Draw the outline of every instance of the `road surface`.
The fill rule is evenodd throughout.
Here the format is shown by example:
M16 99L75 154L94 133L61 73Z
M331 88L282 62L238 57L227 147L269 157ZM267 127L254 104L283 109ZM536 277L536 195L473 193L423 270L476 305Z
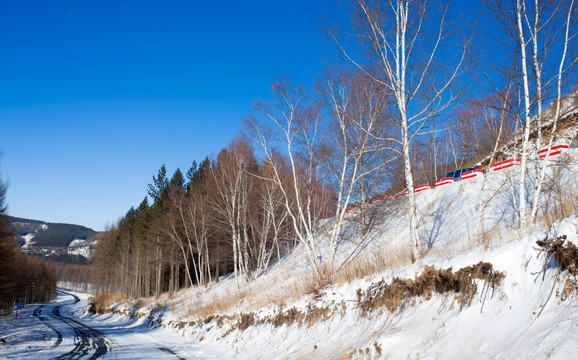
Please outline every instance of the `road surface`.
M11 316L0 319L0 355L0 359L54 359L58 360L93 359L169 359L173 360L184 359L233 359L231 355L213 346L196 342L163 329L155 329L147 327L142 320L129 319L118 315L107 315L93 316L83 314L82 310L86 305L87 295L73 293L59 290L57 299L53 303L42 305L28 305L19 312L18 318Z

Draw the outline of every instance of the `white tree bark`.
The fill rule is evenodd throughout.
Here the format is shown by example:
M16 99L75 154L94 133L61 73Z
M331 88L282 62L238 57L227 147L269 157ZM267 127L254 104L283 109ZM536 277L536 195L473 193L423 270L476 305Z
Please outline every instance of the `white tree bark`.
M424 35L432 29L423 29L426 13L427 1L420 5L413 1L405 0L390 1L383 9L370 6L366 0L355 0L362 15L361 23L366 26L366 32L357 36L367 39L380 70L377 75L369 67L354 59L334 35L333 39L348 61L361 70L364 74L372 79L395 98L397 123L401 136L395 140L401 148L400 152L403 159L405 184L408 191L408 209L410 240L413 258L417 259L421 244L418 233L419 217L415 198L413 172L411 161L411 140L419 134L427 121L448 107L454 99L451 95L449 99L442 98L457 76L465 55L465 48L451 75L439 80L435 89L417 108L412 106L416 98L424 94L423 81L432 74L431 67L439 51L440 44L445 37L446 10L442 12L433 42L424 41ZM411 62L418 46L429 46L424 63L418 67ZM390 32L390 25L387 21L394 24L394 32Z
M517 26L518 44L520 48L522 78L523 86L524 110L524 127L521 150L521 166L519 182L519 210L520 228L526 227L526 196L525 185L528 155L528 148L531 124L531 111L529 83L527 67L527 59L525 33L522 21L522 17L524 12L524 0L516 0L516 14Z
M246 120L255 142L260 145L266 159L271 165L272 175L268 180L276 184L281 193L285 210L292 224L297 240L305 247L307 257L312 265L315 272L318 272L320 263L316 249L317 245L316 233L318 217L315 212L317 207L314 203L312 186L315 181L317 166L317 148L319 116L306 110L304 104L304 96L299 90L292 87L286 79L274 84L277 103L273 105L266 103L258 103L254 108L268 121L260 122L255 116ZM283 155L276 153L277 145L281 146ZM289 163L284 165L283 158Z
M531 215L531 222L535 222L537 213L539 206L539 198L544 180L547 167L549 163L550 149L552 145L558 122L561 116L561 108L562 86L565 60L569 42L569 33L571 18L574 12L573 5L574 7L574 0L570 2L565 24L565 34L562 54L559 65L557 77L557 86L556 109L547 146L548 150L540 168L534 191ZM540 149L538 146L537 148L538 152ZM539 0L535 0L537 4Z

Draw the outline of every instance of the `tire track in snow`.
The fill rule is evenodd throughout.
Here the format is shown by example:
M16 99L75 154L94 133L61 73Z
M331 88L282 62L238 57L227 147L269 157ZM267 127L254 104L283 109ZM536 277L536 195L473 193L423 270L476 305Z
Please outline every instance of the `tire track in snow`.
M46 305L42 305L37 308L33 311L33 316L37 317L43 324L51 329L57 334L57 338L56 342L51 346L55 348L57 347L62 343L63 339L62 333L51 324L48 321L46 317L42 316L42 308Z
M163 347L159 347L158 349L162 351L175 356L180 360L187 360L184 358L180 357L177 353L170 349Z
M52 317L61 321L72 328L75 334L74 345L75 343L75 348L69 352L55 358L58 360L68 360L79 359L88 355L89 351L94 348L94 354L87 359L93 360L105 355L108 351L109 345L102 333L80 322L60 314L60 307L63 305L59 305L54 308L52 312ZM73 303L77 303L81 300L76 296L72 294L61 292L62 293L73 297L75 302Z

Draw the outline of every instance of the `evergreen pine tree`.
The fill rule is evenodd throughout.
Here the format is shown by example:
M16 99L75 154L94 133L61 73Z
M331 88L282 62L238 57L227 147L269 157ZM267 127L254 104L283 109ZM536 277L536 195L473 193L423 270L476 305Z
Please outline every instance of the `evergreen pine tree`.
M157 177L153 176L153 184L148 184L148 189L149 187L148 194L152 198L154 202L159 202L165 194L164 194L168 189L169 182L166 176L166 168L164 163L159 170Z

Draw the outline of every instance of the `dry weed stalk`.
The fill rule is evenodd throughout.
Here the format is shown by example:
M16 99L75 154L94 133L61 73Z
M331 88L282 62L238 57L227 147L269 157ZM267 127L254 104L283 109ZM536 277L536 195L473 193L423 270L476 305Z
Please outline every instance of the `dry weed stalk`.
M578 184L576 180L578 177L574 170L572 170L571 162L574 161L569 157L562 157L553 167L553 172L551 177L543 185L545 190L543 196L547 196L540 209L536 221L548 227L552 226L554 222L561 218L565 218L574 215L578 213L578 199L573 191ZM575 174L567 178L563 177L563 170Z

